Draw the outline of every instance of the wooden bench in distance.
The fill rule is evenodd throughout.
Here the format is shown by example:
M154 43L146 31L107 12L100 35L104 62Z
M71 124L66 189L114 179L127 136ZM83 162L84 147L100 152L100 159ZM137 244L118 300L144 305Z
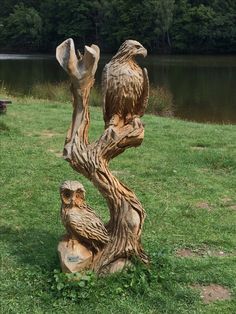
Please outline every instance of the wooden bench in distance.
M7 109L7 105L13 103L9 100L0 100L0 114L5 113L6 113Z

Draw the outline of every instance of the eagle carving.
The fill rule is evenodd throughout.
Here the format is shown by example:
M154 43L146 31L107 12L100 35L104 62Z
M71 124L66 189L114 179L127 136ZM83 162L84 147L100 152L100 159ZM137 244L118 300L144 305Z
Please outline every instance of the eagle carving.
M142 55L144 58L147 54L147 50L137 41L133 40L126 40L121 46L116 54L104 68L102 76L103 102L103 110L105 125L106 129L110 125L117 125L121 120L124 125L132 121L137 117L141 117L144 113L147 106L149 93L149 82L146 68L141 68L137 63L135 59L136 55Z

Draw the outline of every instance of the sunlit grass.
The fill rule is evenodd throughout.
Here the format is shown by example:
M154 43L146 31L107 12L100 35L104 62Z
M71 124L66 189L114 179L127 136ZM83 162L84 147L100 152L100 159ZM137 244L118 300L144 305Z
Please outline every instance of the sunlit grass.
M59 262L56 250L58 241L64 230L61 224L59 214L60 203L58 189L61 182L68 179L81 180L87 191L87 201L105 220L109 217L106 204L99 193L88 180L71 169L68 163L58 156L62 150L65 136L71 117L71 104L69 100L64 102L30 98L16 98L9 96L13 102L4 116L0 116L0 163L1 245L1 313L172 313L235 313L236 273L235 246L236 196L235 167L236 125L211 125L186 122L178 120L147 115L143 119L145 126L145 138L140 148L128 150L111 162L110 167L125 184L135 191L147 213L142 237L144 248L152 259L151 267L146 270L140 266L133 270L95 281L94 286L84 289L85 298L71 297L70 290L56 290L54 270L59 270ZM215 283L229 288L233 299L204 305L198 292L189 287L195 284L208 284ZM192 258L180 258L176 256L176 250L182 248L216 250L225 252L225 256L208 256ZM103 129L102 109L92 107L90 138L98 138Z

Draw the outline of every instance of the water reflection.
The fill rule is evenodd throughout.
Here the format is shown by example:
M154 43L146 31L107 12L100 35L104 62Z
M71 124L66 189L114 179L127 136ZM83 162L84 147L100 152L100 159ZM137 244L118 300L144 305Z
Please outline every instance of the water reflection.
M236 123L236 56L151 56L144 60L139 60L148 70L151 84L154 86L163 86L168 89L172 93L175 106L175 114L180 118L202 122ZM31 55L6 55L0 55L0 80L13 93L20 94L28 94L34 84L48 82L53 83L66 80L67 76L57 63L53 56ZM110 58L109 55L101 58L96 76L98 83L101 77L101 72L104 65Z

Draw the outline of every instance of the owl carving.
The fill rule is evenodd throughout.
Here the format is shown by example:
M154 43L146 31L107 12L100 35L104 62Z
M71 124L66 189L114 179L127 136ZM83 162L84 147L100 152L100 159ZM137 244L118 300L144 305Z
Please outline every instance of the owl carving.
M85 190L82 184L77 181L65 181L60 188L60 194L62 203L61 208L61 218L70 238L80 240L78 241L89 249L94 253L98 252L105 244L109 242L109 236L107 230L104 225L102 221L92 209L86 204L85 199Z
M126 40L121 46L116 54L104 68L102 76L103 104L103 111L105 124L106 128L110 125L116 125L118 121L122 120L125 124L131 121L136 117L141 117L144 113L147 106L149 93L149 81L147 71L145 68L143 69L138 65L135 59L136 55L142 55L144 58L147 54L147 50L137 41L133 40Z

